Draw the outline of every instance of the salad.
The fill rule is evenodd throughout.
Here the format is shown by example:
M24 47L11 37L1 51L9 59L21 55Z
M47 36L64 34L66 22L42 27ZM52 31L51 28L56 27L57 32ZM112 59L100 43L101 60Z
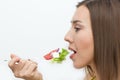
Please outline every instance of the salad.
M66 57L69 53L67 49L62 48L58 48L58 49L53 50L48 53L49 54L44 55L44 58L47 60L51 60L51 62L61 63L62 62L66 59Z

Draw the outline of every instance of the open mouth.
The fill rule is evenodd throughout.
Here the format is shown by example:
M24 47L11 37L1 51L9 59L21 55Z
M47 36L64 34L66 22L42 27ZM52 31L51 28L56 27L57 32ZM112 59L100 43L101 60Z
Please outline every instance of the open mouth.
M71 48L68 49L73 53L70 55L71 60L73 57L77 52L77 51Z
M76 51L73 51L74 54L76 54Z
M72 48L69 47L70 52L71 50L75 55L76 51L76 50Z

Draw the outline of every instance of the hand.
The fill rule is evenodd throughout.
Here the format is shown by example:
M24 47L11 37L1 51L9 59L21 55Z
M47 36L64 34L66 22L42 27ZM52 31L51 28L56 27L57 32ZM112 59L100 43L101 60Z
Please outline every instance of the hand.
M38 72L37 67L37 63L29 59L28 60L24 60L17 56L13 54L11 54L11 59L9 63L8 64L8 65L12 71L14 73L15 77L22 78L26 80L42 80L42 74Z

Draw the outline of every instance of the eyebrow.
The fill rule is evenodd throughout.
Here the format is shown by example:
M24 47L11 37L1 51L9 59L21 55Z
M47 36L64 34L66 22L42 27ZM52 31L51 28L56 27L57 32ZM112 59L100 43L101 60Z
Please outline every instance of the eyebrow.
M72 20L71 23L76 24L74 23L80 22L81 23L83 21L77 20Z

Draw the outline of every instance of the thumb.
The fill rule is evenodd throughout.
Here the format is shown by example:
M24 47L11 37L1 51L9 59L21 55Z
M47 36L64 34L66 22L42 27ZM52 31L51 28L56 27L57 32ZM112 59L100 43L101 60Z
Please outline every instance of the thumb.
M12 59L16 57L19 58L17 55L13 54L10 55L11 59Z

